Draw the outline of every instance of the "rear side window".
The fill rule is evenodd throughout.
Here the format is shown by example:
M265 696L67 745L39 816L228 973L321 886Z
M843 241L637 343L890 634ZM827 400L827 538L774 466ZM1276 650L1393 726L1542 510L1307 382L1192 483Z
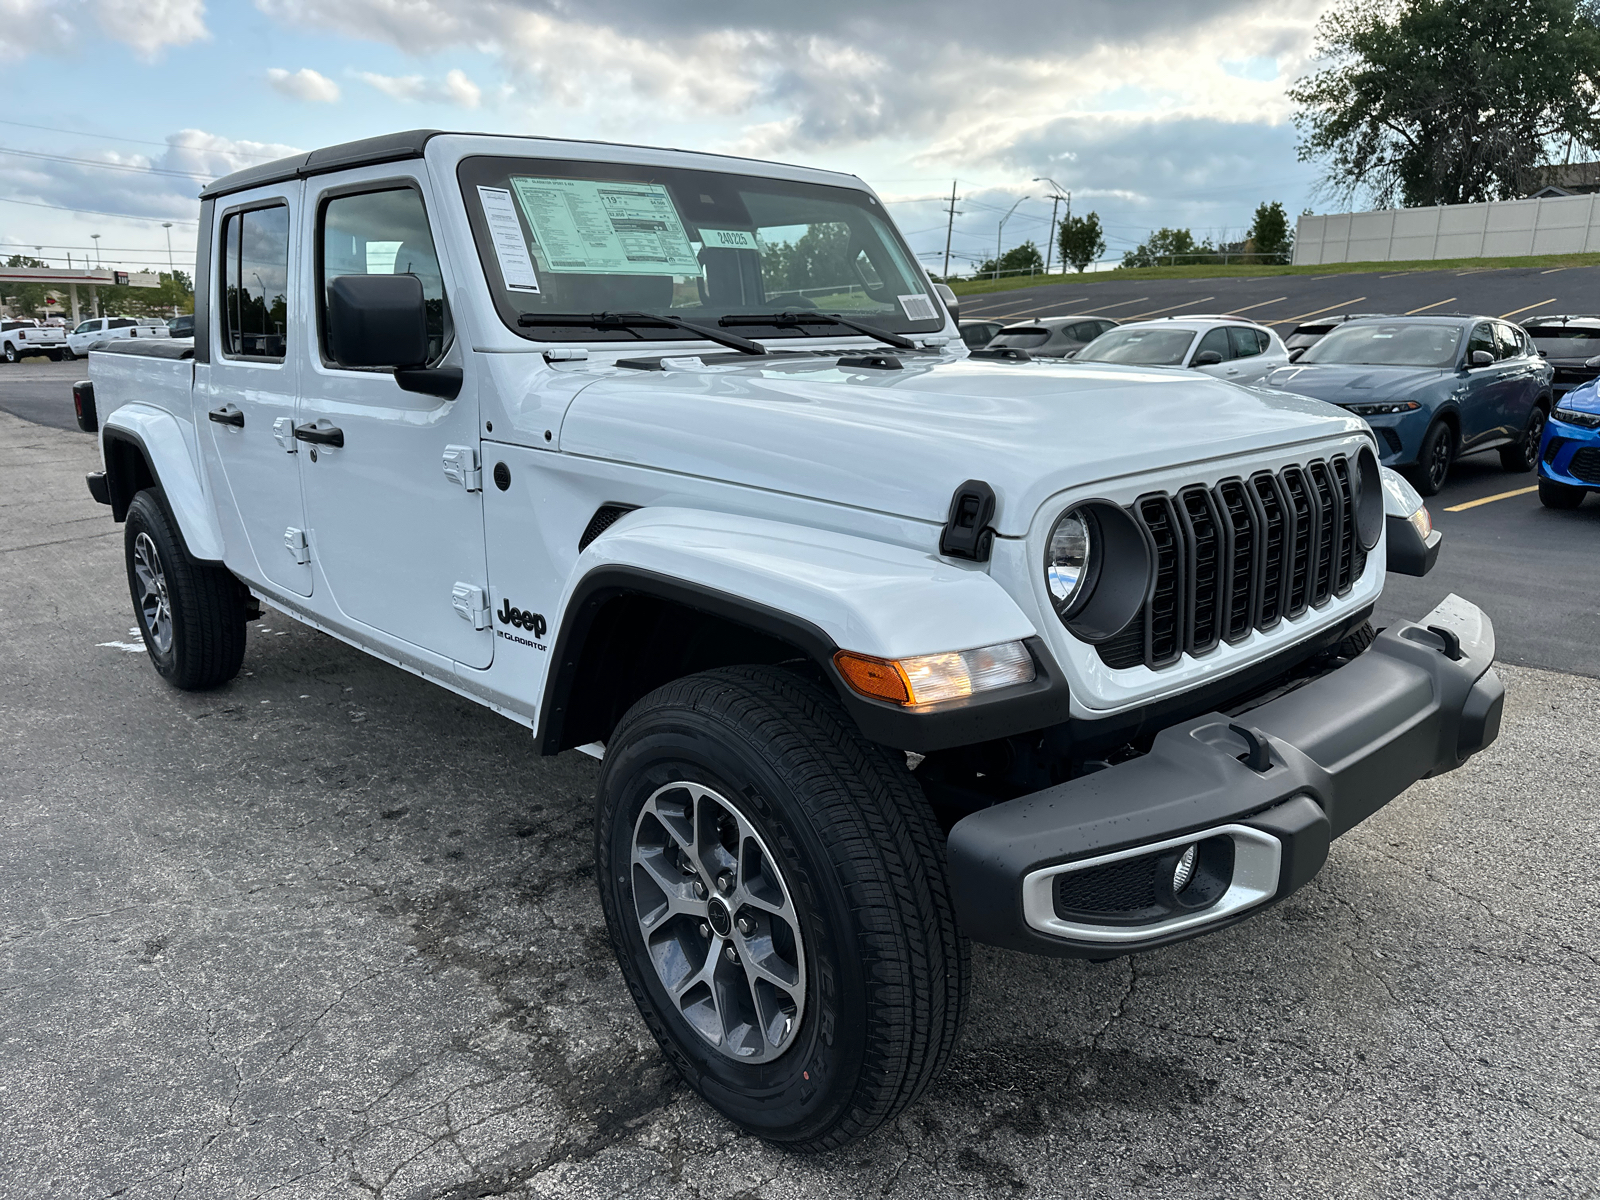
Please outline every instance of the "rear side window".
M222 228L221 299L222 352L225 356L268 361L283 361L286 352L289 245L289 211L284 205L227 214Z
M1243 358L1255 356L1264 352L1267 347L1267 335L1262 331L1245 327L1229 327L1229 336L1234 358Z
M410 187L403 187L335 197L324 202L319 219L320 261L324 318L321 331L323 358L328 362L325 302L327 286L340 275L412 274L421 281L426 307L430 362L436 362L448 347L453 329L440 266L420 193Z
M109 320L107 327L109 329L116 329L136 327L139 323L131 319L122 318Z
M1520 356L1522 350L1520 342L1514 329L1508 325L1496 324L1495 329L1497 337L1497 358L1505 359Z
M1033 328L1005 330L995 336L992 345L1002 348L1015 348L1026 349L1039 346L1049 339L1050 331L1042 326Z

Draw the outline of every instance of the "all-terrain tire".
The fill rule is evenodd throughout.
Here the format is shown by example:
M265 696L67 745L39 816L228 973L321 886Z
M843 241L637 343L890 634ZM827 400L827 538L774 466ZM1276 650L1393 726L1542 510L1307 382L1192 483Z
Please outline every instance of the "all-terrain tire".
M1357 628L1344 636L1333 648L1333 655L1343 658L1353 658L1366 651L1375 640L1376 632L1371 622L1367 621Z
M160 675L179 689L194 691L213 688L233 678L240 669L246 641L244 595L237 578L221 566L192 559L159 488L142 489L131 502L125 524L125 553L130 590L136 619L152 663Z
M1578 508L1583 502L1589 489L1575 487L1550 480L1540 478L1538 482L1538 493L1541 504L1545 507L1558 510L1570 510Z
M798 1151L834 1150L898 1115L936 1077L954 1048L966 1004L969 950L956 925L946 874L942 834L902 755L864 739L831 691L781 668L747 666L717 669L674 681L645 696L624 716L607 743L598 792L596 835L597 880L619 966L649 1029L684 1079L715 1108L749 1132ZM720 822L736 822L739 861L750 846L770 857L776 895L792 900L794 956L805 964L799 1023L764 1043L745 1031L745 1051L730 1037L697 1031L687 989L660 965L702 937L701 964L719 953L738 964L747 944L715 939L730 922L725 911L717 935L690 913L681 927L645 926L659 892L637 874L648 830L684 873L676 891L688 900L722 891L740 896L732 879L696 873L707 853L700 841L669 843L652 816L689 796L700 796L678 828L702 828L701 804ZM740 1061L735 1053L766 1054L766 1061ZM728 994L719 991L718 1022Z

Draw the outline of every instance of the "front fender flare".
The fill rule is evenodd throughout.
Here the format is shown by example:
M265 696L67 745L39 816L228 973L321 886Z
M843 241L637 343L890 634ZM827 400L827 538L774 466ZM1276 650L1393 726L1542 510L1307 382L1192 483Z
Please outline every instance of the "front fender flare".
M120 405L103 420L101 435L109 490L113 500L113 516L120 521L126 516L126 501L131 500L130 481L118 478L118 455L112 453L112 442L130 444L139 454L157 485L161 488L190 555L197 560L220 562L224 559L224 542L213 508L203 488L192 448L178 419L165 410L138 403Z
M654 595L758 630L794 645L824 672L866 736L890 746L924 752L1043 728L1067 719L1070 707L1065 679L1025 613L982 568L955 565L934 554L849 535L762 519L693 509L646 508L625 515L583 552L563 597L561 623L541 714L541 741L547 751L559 747L562 716L595 611L614 596L630 592ZM842 681L832 656L840 648L890 659L1023 640L1036 659L1035 681L957 701L908 708L861 696Z

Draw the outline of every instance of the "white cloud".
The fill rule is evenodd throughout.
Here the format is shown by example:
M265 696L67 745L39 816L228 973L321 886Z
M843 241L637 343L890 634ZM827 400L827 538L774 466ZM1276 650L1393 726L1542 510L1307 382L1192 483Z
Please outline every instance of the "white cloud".
M466 108L478 108L481 102L483 90L459 69L451 69L440 82L431 80L422 75L389 76L373 72L360 72L358 77L371 86L397 100L447 103Z
M267 78L272 87L282 94L301 101L310 102L333 103L340 99L340 89L336 83L311 68L303 68L293 73L283 68L273 67L266 70Z
M72 42L75 32L73 23L60 5L49 0L0 0L0 28L6 32L0 39L0 61L16 60L36 52L60 53Z
M203 0L98 0L91 9L106 35L133 48L140 57L153 60L165 47L184 45L210 37L204 21L205 7Z

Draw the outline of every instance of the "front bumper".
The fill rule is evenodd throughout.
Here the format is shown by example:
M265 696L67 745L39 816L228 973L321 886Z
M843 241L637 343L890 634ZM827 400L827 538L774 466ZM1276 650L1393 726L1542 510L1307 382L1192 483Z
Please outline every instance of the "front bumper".
M1600 486L1600 429L1576 425L1552 417L1548 422L1542 444L1538 469L1539 477L1572 487L1589 488Z
M1316 681L1233 717L1216 712L1166 728L1141 757L975 813L955 824L947 843L957 915L967 936L981 942L1042 954L1101 958L1156 948L1239 922L1290 894L1311 879L1326 860L1329 844L1419 779L1454 769L1497 737L1505 690L1492 669L1496 645L1492 624L1476 606L1452 595L1418 623L1402 622L1380 634L1368 651ZM1087 917L1067 895L1097 894L1074 884L1096 871L1101 895L1114 888L1121 863L1130 879L1148 867L1167 873L1187 845L1198 845L1214 860L1200 906L1175 902L1169 883L1164 908Z

